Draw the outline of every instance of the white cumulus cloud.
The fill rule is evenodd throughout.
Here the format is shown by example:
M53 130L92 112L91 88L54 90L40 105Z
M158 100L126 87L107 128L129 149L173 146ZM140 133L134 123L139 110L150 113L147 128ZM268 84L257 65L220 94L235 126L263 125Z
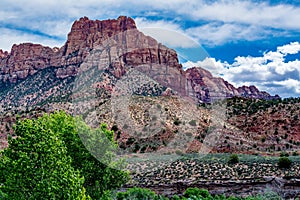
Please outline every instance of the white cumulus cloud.
M287 45L282 46L277 48L277 51L285 55L288 54L297 54L300 50L300 46L299 42L293 42Z
M199 45L197 41L186 34L184 32L180 27L179 25L172 22L161 20L154 21L152 20L148 20L145 18L135 18L135 21L138 28L141 31L145 34L150 36L154 38L161 43L169 47L174 48L180 47L183 48L188 48L200 46Z
M10 50L14 43L15 44L25 43L27 42L41 44L45 46L56 47L60 47L65 42L58 40L49 38L36 35L28 34L23 32L17 31L13 31L9 29L6 29L0 28L1 35L0 44L1 49L5 50L6 51L10 51ZM1 39L4 38L6 39Z
M136 16L137 19L142 18L153 17L150 25L156 25L156 27L168 29L181 32L199 40L201 44L217 45L232 41L261 39L276 36L287 36L291 34L295 31L299 33L300 29L300 6L296 4L290 4L286 1L273 5L263 1L239 0L235 1L227 0L218 0L214 1L206 0L179 0L169 1L153 0L149 1L143 0L136 1L120 0L97 0L75 1L67 0L63 1L55 0L48 1L28 0L25 2L18 0L2 0L0 11L0 27L13 29L17 27L23 29L26 34L36 35L39 32L65 39L68 31L73 21L83 16L87 16L92 19L98 19L115 18L122 15ZM187 21L196 24L191 28L186 28L183 24ZM180 45L175 41L167 37L162 38L171 44ZM144 20L139 20L139 25L149 23ZM14 39L10 36L11 43L16 43ZM173 23L173 19L177 20L178 24ZM199 21L204 23L201 25L197 24ZM0 49L5 47L0 44ZM32 30L30 33L26 30Z

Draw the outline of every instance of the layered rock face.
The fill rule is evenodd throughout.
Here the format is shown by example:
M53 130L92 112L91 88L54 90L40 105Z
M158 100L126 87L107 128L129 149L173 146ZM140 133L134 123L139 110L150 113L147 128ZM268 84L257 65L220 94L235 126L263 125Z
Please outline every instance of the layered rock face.
M125 74L128 69L132 67L145 74L164 86L168 87L181 94L195 97L198 102L209 102L216 98L239 96L269 99L274 98L267 93L258 91L254 86L236 88L221 78L215 78L207 71L201 68L194 68L184 71L178 61L177 53L173 50L159 43L154 39L145 35L137 30L134 20L128 17L121 16L117 19L111 20L90 20L86 17L80 19L74 22L65 45L60 48L54 48L46 47L37 44L25 43L13 46L10 53L0 51L0 85L14 83L25 79L29 76L35 74L39 71L48 68L54 68L56 77L63 79L77 74L81 71L85 71L92 67L96 67L100 70L107 68L116 78L120 78Z
M266 92L260 91L254 86L244 86L237 88L223 79L218 77L213 77L210 72L202 68L198 67L193 67L195 68L190 68L186 70L187 88L190 96L197 98L201 102L210 102L216 99L229 98L235 96L239 96L247 98L270 99L274 99L281 98L278 96L272 96Z
M121 65L129 65L134 66L144 64L166 64L179 69L181 67L178 63L177 55L175 51L160 44L152 38L145 35L137 30L133 19L122 16L115 20L106 20L102 21L96 20L90 20L86 17L74 22L71 31L68 35L68 39L64 46L60 48L54 48L44 47L40 45L26 43L18 45L14 45L10 53L6 53L0 52L0 81L14 83L18 80L25 79L28 75L32 75L38 70L44 69L49 67L53 67L57 68L57 77L62 78L75 75L77 70L84 61L87 56L92 57L99 65L114 64L118 68L117 62L121 61ZM96 55L95 52L97 51L102 51ZM116 74L118 77L122 74ZM101 56L96 58L94 56Z
M0 61L0 81L7 82L15 82L19 79L25 79L28 75L32 75L37 72L37 70L43 69L50 66L50 59L54 56L54 52L51 48L40 45L33 44L27 43L17 45L13 45L10 53L3 57Z

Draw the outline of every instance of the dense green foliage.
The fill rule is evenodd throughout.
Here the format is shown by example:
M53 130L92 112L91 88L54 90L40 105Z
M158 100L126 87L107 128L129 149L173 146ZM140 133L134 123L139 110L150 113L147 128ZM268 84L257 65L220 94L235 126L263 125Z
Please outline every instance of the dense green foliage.
M1 190L7 195L8 199L14 199L18 200L25 199L85 199L85 190L83 186L84 180L79 171L72 166L72 159L68 154L68 150L58 131L52 128L51 117L45 115L45 116L35 120L31 120L27 119L23 121L18 121L15 128L15 132L18 137L14 139L9 139L9 148L5 149L1 154L0 170L1 184Z
M157 195L152 191L148 189L138 188L134 187L129 189L125 192L121 192L117 193L117 200L155 200L161 199L164 197L159 197L161 196Z
M117 146L113 138L113 131L108 131L106 124L101 124L100 128L96 129L91 128L78 118L74 119L70 116L62 114L60 118L56 127L60 127L60 131L68 148L70 157L74 160L73 164L74 168L79 170L85 179L84 185L86 188L88 194L93 198L99 199L106 190L117 189L129 179L129 173L119 170L118 170L123 163L119 162L117 163L113 161L114 156L113 151ZM71 122L69 127L64 127L66 123ZM99 161L99 155L101 152L101 160ZM83 145L82 140L86 140ZM69 131L64 131L68 129L72 129ZM61 122L65 120L65 124ZM74 134L69 134L70 132ZM93 157L98 155L98 157Z
M106 124L97 129L93 129L88 126L79 118L74 118L64 112L57 112L57 113L46 115L35 120L26 119L22 121L18 121L15 127L15 133L17 137L9 140L9 148L1 152L0 165L0 196L4 197L6 195L8 199L84 199L89 198L85 193L98 200L107 190L119 188L122 184L128 180L128 173L112 168L122 164L113 161L113 156L109 148L104 151L106 161L109 165L104 164L91 155L81 141L78 132L85 133L84 136L93 144L97 144L97 146L106 146L107 140L114 144L113 137L113 132L108 130ZM115 145L110 145L112 149Z

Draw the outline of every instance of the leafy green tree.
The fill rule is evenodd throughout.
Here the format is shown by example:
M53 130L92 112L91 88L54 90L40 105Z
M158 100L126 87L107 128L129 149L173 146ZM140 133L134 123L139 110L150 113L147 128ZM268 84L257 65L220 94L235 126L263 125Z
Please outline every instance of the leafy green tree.
M79 117L75 118L61 111L32 120L27 119L23 121L18 121L15 127L16 139L11 139L9 143L9 148L4 150L0 159L0 186L0 190L12 199L78 199L82 199L86 198L85 192L93 198L98 199L109 190L118 188L128 180L129 176L128 172L118 170L124 165L122 161L118 162L114 161L115 155L113 151L117 146L113 138L114 132L108 130L106 125L102 124L100 128L92 129ZM97 153L101 153L101 160L94 157ZM12 193L17 196L11 197ZM85 139L85 144L81 141Z
M129 180L129 173L121 170L124 166L124 161L116 161L114 152L117 148L117 144L114 140L114 132L109 130L108 129L106 124L101 124L99 128L95 129L90 127L79 117L74 118L64 112L61 112L50 115L54 120L52 120L52 128L59 132L60 132L61 138L65 143L68 150L68 155L73 159L72 166L79 171L85 178L84 186L91 197L97 199L101 198L105 191L116 189L120 187Z
M8 199L14 199L18 200L27 199L86 199L85 190L83 186L84 180L79 171L72 166L72 160L68 153L64 142L60 138L59 132L51 129L51 121L49 116L45 115L36 120L25 119L24 121L18 121L15 127L15 131L17 138L13 139L9 138L9 147L2 152L0 157L0 189L7 195Z

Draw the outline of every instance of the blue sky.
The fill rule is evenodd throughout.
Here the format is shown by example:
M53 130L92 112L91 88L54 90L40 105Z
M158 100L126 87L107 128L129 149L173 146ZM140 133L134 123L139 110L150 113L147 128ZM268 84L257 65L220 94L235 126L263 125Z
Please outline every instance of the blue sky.
M300 43L300 6L297 0L288 1L270 0L266 1L252 0L244 1L238 0L234 1L224 0L177 0L169 1L153 0L149 1L141 0L137 1L111 0L60 1L56 0L48 1L29 0L25 2L20 0L1 0L0 11L0 49L10 51L12 44L26 42L40 43L51 47L63 45L73 22L83 16L87 16L91 19L99 19L116 18L120 15L126 15L134 18L139 29L171 47L177 49L184 67L198 65L209 70L215 75L220 75L225 79L237 86L246 85L256 85L259 89L268 91L272 94L278 94L284 97L295 96L300 96L300 65L299 61ZM204 59L207 55L210 59Z

